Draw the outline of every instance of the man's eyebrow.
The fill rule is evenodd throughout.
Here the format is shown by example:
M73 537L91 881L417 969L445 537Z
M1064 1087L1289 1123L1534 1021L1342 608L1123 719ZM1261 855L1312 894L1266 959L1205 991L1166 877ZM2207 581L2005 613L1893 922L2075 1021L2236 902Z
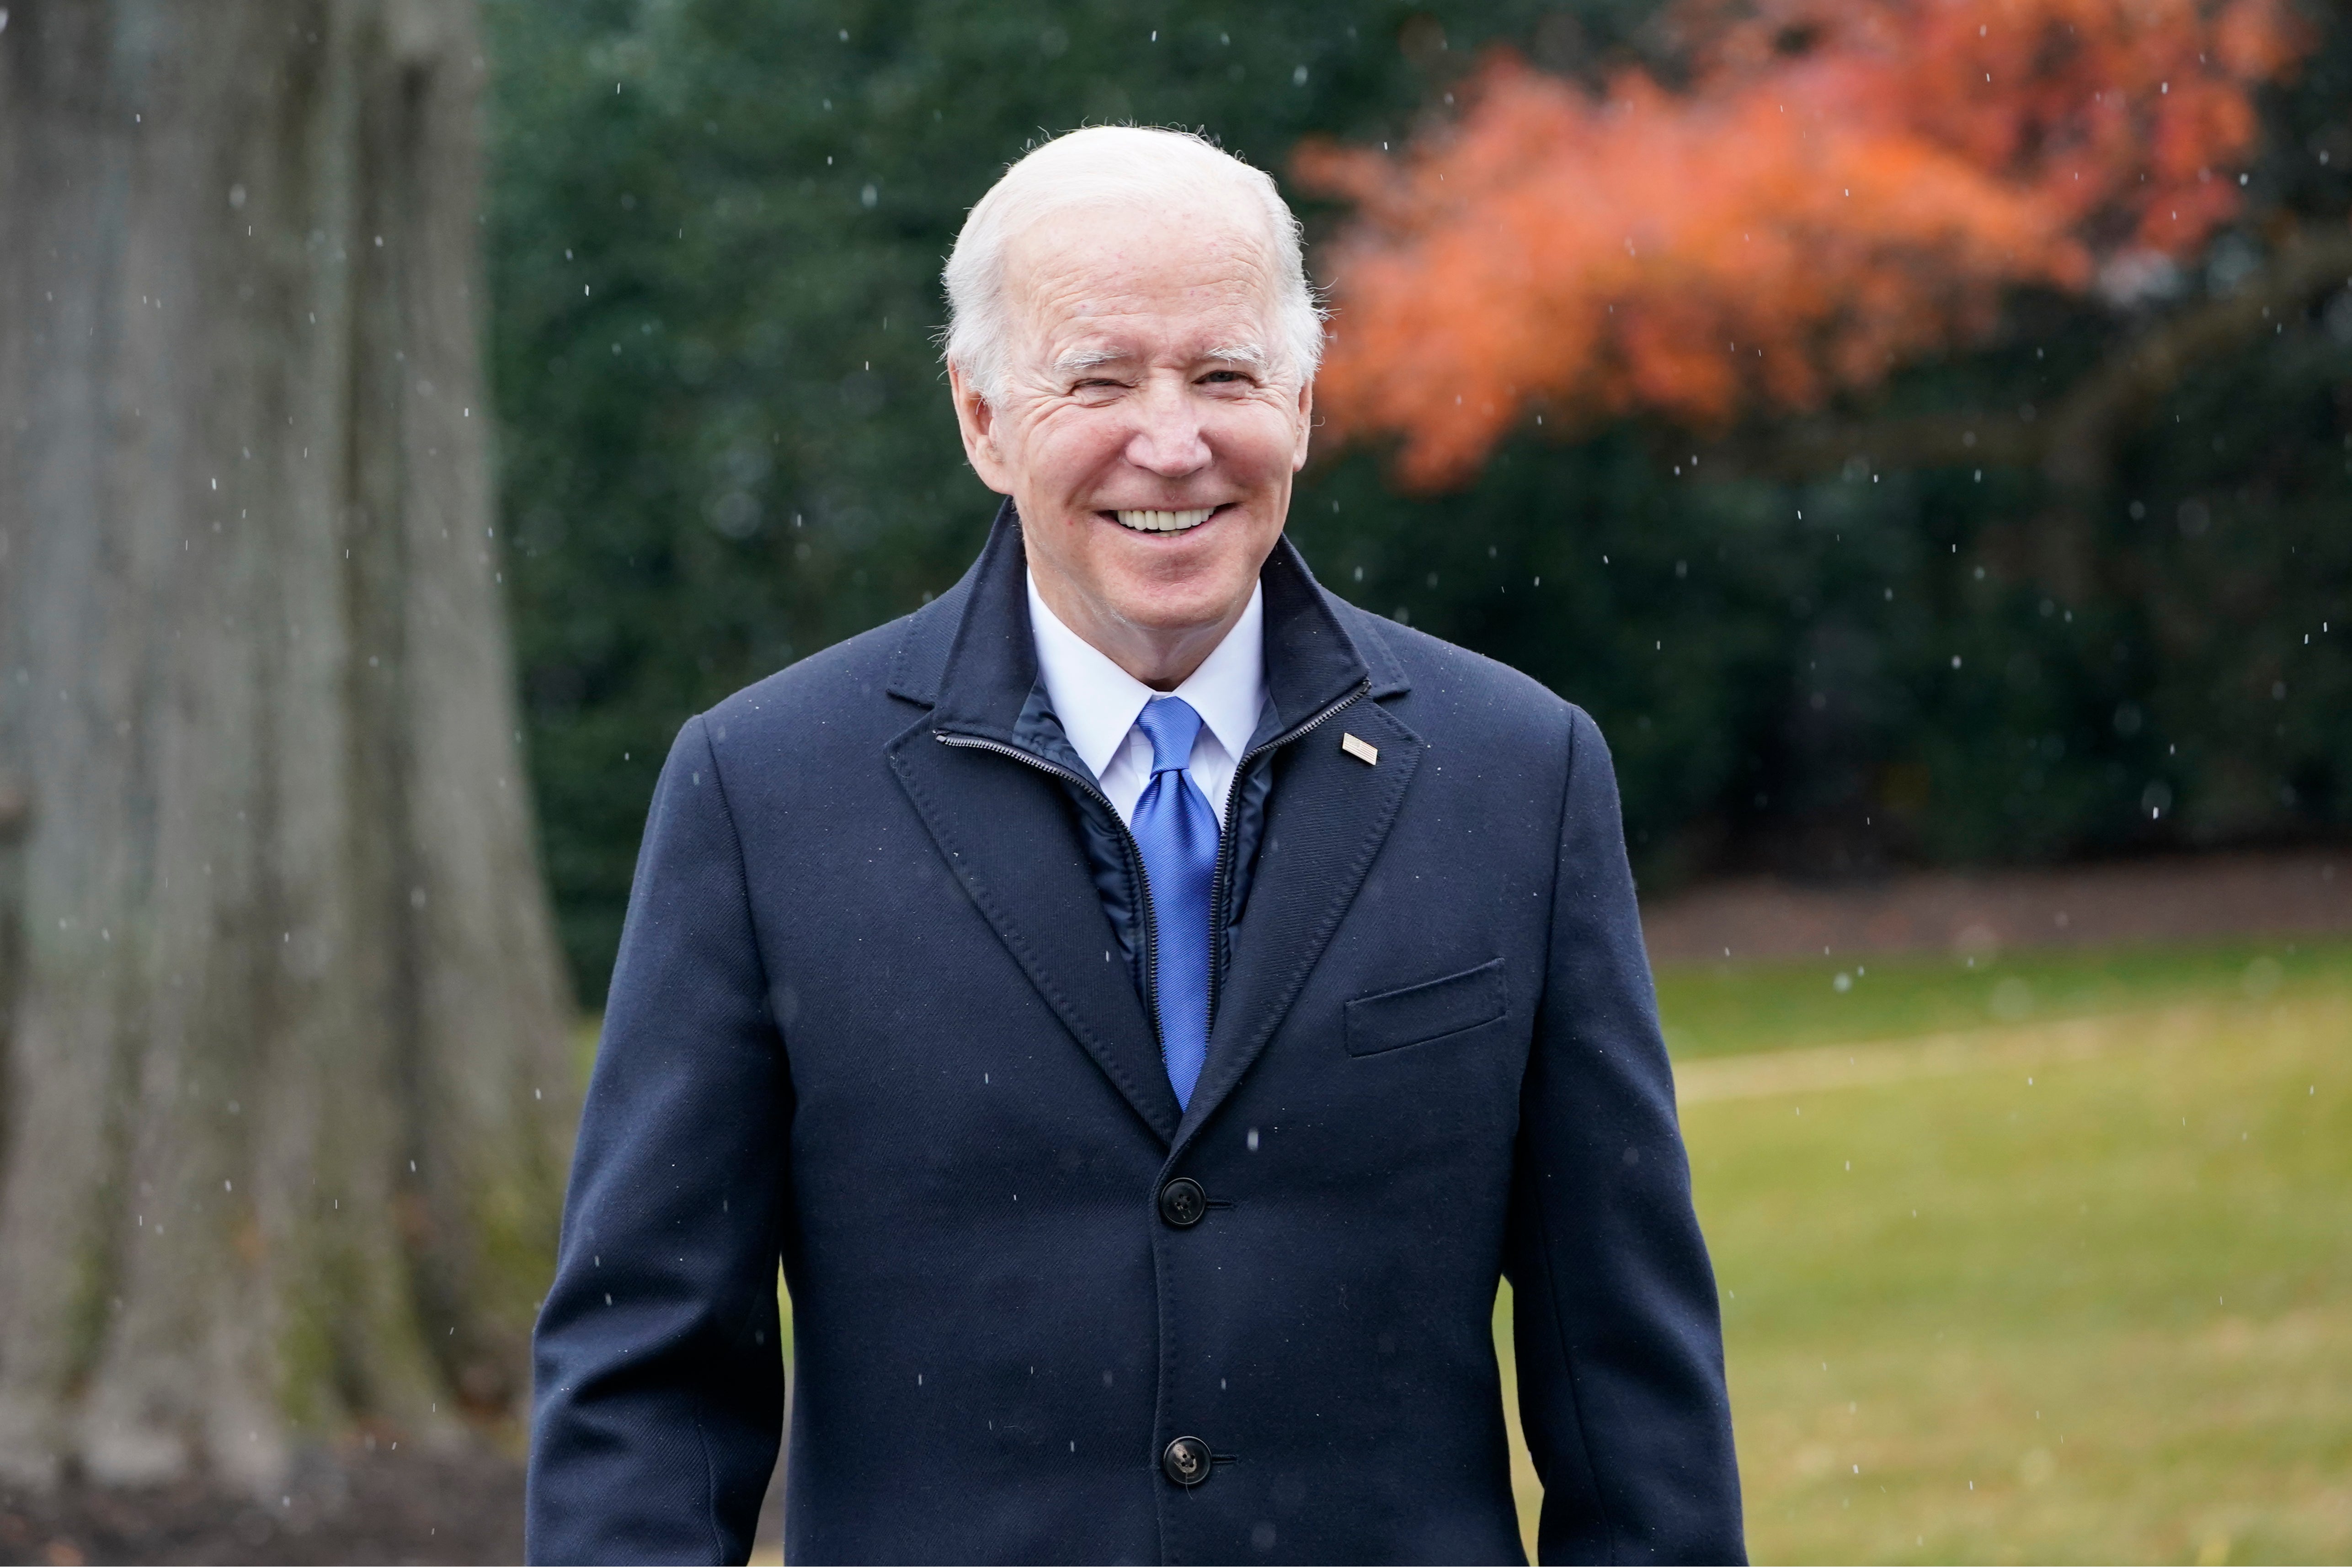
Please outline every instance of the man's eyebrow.
M1059 375L1077 374L1108 364L1130 362L1137 356L1128 351L1108 348L1072 349L1055 359L1052 369ZM1271 361L1262 345L1245 342L1213 346L1202 352L1202 360L1264 370Z
M1106 348L1075 349L1061 354L1054 363L1055 371L1061 374L1076 374L1106 364L1122 362L1132 357L1125 352Z

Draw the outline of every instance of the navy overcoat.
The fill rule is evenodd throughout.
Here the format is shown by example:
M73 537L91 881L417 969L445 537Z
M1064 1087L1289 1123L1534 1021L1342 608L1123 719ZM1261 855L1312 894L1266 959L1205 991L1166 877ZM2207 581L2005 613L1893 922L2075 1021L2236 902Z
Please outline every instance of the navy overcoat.
M1206 1069L1181 1113L1163 1071L1096 803L1056 769L1028 626L1019 523L1008 511L966 579L918 613L794 664L684 725L652 805L572 1172L558 1272L538 1326L528 1546L534 1562L741 1562L775 1458L785 1408L775 1289L780 1259L794 1307L785 1550L797 1562L1496 1563L1520 1560L1491 1320L1499 1278L1514 1282L1520 1411L1545 1493L1540 1553L1552 1561L1737 1561L1743 1544L1715 1287L1696 1222L1605 743L1585 714L1510 669L1353 607L1318 587L1286 541L1265 567L1269 717L1244 772L1259 780L1223 941Z

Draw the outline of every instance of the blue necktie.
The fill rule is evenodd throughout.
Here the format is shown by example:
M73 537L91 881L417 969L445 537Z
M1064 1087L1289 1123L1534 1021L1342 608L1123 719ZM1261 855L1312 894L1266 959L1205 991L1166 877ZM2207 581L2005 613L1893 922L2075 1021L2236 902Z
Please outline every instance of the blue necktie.
M1202 719L1187 702L1173 697L1148 701L1136 722L1153 745L1152 776L1132 813L1131 830L1144 861L1157 935L1156 998L1164 1064L1181 1108L1187 1106L1204 1064L1207 1041L1211 896L1219 847L1219 825L1214 810L1187 769Z

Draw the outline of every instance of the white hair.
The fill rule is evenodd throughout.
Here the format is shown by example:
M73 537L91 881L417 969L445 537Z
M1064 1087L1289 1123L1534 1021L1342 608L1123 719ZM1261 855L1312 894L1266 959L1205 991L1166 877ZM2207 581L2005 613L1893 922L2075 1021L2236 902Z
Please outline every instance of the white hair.
M1004 258L1009 242L1045 216L1074 208L1109 205L1163 210L1182 197L1242 198L1262 216L1276 287L1276 343L1262 346L1274 366L1311 382L1322 356L1324 316L1305 271L1301 226L1268 175L1191 132L1143 127L1103 126L1078 130L1048 141L1015 162L971 209L943 268L950 320L944 336L944 357L992 402L1003 396L1008 374L1012 322L1004 289Z

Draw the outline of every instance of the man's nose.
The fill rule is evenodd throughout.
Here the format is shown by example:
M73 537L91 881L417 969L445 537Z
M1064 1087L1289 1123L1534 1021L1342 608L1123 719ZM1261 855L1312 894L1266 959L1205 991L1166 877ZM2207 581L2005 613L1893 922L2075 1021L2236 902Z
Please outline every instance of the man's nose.
M1163 478L1180 479L1208 466L1212 456L1189 386L1181 382L1171 385L1156 378L1145 387L1138 405L1139 423L1126 447L1125 457L1132 465Z

